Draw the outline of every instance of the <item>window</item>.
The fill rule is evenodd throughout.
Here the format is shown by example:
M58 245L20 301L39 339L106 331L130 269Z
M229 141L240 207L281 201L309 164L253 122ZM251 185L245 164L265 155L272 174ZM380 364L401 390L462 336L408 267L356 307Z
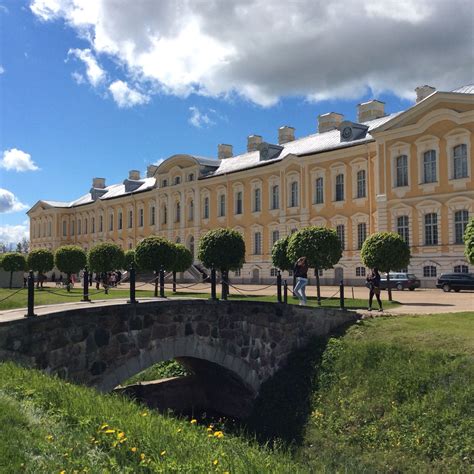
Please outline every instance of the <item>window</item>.
M73 236L75 233L75 222L73 219L71 222L71 235Z
M101 214L99 217L99 232L103 232L103 217Z
M88 221L87 217L84 221L84 234L87 234L88 232Z
M123 226L123 214L121 210L119 211L118 212L118 229L121 230L122 230Z
M188 218L189 221L193 221L194 219L194 202L192 199L189 203Z
M220 217L224 217L226 213L226 198L224 194L220 194L222 195L219 195L219 211L218 216Z
M408 186L408 159L407 155L401 155L396 158L396 187Z
M365 170L361 170L357 172L357 198L362 198L366 197L366 172Z
M92 233L95 233L95 219L96 218L92 217L91 225L92 229Z
M114 216L113 214L109 214L109 231L113 231L114 223Z
M237 215L242 214L243 210L243 195L242 191L238 191L236 194L235 209L235 214Z
M261 255L262 253L262 243L261 232L255 232L254 237L254 254L257 255Z
M423 155L423 183L432 183L437 181L436 170L436 150L428 150Z
M356 277L365 277L366 275L366 268L364 267L356 267Z
M178 201L175 206L175 222L178 223L180 222L181 214L181 209L180 204Z
M454 272L457 273L469 273L469 270L467 265L456 265L454 268Z
M357 228L358 244L358 249L361 249L363 244L367 237L367 227L366 223L359 223Z
M406 215L402 216L397 217L397 232L404 240L408 245L409 243L409 217Z
M64 221L62 223L62 231L63 237L66 237L67 235L67 223L68 222Z
M274 230L273 232L272 230L272 247L275 243L275 242L279 240L279 232L278 230Z
M467 144L461 144L454 147L453 152L453 167L454 165L453 174L453 178L456 179L464 178L468 177L468 172L467 149Z
M315 193L314 204L322 204L324 201L323 179L323 177L318 177L315 181Z
M165 204L163 207L162 220L162 222L165 226L167 223L167 207Z
M131 210L129 210L128 215L128 228L132 228L133 226L133 211Z
M279 204L279 185L273 185L271 188L271 208L272 210L279 209L280 205Z
M464 233L469 220L469 214L467 210L463 210L454 212L454 216L455 244L464 244Z
M144 225L144 210L145 209L141 208L139 210L139 227L143 227Z
M164 179L162 182L162 187L167 187L168 183L167 179Z
M437 275L437 271L436 267L432 265L428 265L423 267L423 277L436 277Z
M336 226L336 233L341 243L341 247L343 251L345 248L345 226L342 224Z
M437 217L437 213L429 213L424 215L425 233L425 245L438 245L438 234Z
M188 176L188 181L194 181L194 173L190 173Z
M260 212L261 210L261 189L259 188L255 188L254 191L254 206L253 212Z
M205 197L204 200L204 206L203 217L204 219L208 219L209 217L209 197Z
M272 277L276 277L277 276L278 270L275 268L271 268L270 272L270 276Z
M176 185L180 184L181 180L181 179L178 175L176 178L175 176L174 183Z
M155 225L156 214L156 210L154 205L150 207L150 211L149 222L151 226Z
M82 231L82 222L80 218L77 222L77 231L78 235L81 235ZM51 229L51 223L48 223L49 235L50 237L51 233L50 231Z
M297 207L298 205L299 198L298 197L298 182L294 180L291 184L290 191L290 203L289 207Z
M234 272L234 276L236 277L240 277L241 275L241 269L236 269Z
M335 201L343 201L344 199L344 175L342 174L338 174L335 181L336 185L335 190Z

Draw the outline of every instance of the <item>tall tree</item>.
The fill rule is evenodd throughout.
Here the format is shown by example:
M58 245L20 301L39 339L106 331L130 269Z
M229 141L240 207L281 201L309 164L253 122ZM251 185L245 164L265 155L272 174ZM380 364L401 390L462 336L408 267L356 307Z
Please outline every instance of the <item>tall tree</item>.
M41 282L40 281L42 277L43 273L47 272L53 269L54 265L54 256L52 252L46 249L33 249L27 256L27 265L29 269L38 272L37 281L37 287L39 287Z
M23 253L27 253L29 252L30 244L29 240L25 237L24 236L21 242L23 251Z
M137 246L135 252L135 259L139 268L146 271L154 271L157 276L160 270L171 270L173 262L175 257L174 246L171 242L163 238L156 236L151 236L142 240ZM158 281L155 277L155 289L154 294L156 298L158 295Z
M66 286L67 284L67 290L70 291L71 277L72 273L77 273L86 266L87 258L85 251L78 246L70 245L60 247L56 250L54 258L56 266L60 272L66 273L67 277Z
M312 226L302 229L291 235L288 245L287 255L291 262L296 262L300 257L305 256L308 262L308 266L315 269L317 289L317 299L319 305L321 300L320 293L320 289L319 270L323 270L331 268L339 261L342 256L342 245L335 231L329 228Z
M474 266L474 218L471 218L465 230L464 236L464 240L465 248L464 252L467 259Z
M387 273L387 282L389 301L392 301L392 296L389 272L403 269L408 267L411 258L409 246L406 242L398 233L388 232L378 232L371 235L367 238L362 246L361 253L361 258L364 264L370 268L377 268L379 271Z
M119 245L112 243L104 242L96 245L89 250L88 259L90 270L100 273L106 273L123 268L125 255L123 250ZM104 280L103 282L106 295L108 292L108 281Z
M13 273L19 271L26 271L26 258L21 253L13 252L10 253L5 253L2 258L1 263L2 268L6 271L10 273L9 288L12 289Z

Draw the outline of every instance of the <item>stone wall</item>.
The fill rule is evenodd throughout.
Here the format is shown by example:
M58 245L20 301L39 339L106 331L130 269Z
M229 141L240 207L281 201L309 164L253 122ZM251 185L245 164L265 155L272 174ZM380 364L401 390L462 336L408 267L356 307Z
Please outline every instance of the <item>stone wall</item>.
M158 362L178 358L206 361L216 364L235 376L246 388L256 395L261 384L285 364L287 356L296 348L304 346L313 335L324 336L338 327L354 322L357 318L356 313L334 309L303 308L292 305L238 301L229 302L200 300L145 301L136 305L122 304L103 306L96 302L84 309L80 308L38 317L0 323L0 360L14 360L105 391L111 390L133 375Z

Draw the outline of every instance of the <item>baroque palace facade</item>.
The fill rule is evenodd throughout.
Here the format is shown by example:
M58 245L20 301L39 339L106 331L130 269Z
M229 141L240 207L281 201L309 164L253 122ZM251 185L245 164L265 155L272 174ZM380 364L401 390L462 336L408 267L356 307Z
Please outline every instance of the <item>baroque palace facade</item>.
M231 145L218 145L218 159L182 154L173 155L158 166L150 165L144 178L134 169L121 184L106 185L104 178L94 178L89 192L73 202L39 201L29 210L31 248L55 248L67 244L76 244L87 250L97 242L112 241L127 249L133 248L144 237L154 234L185 244L195 255L199 238L208 230L219 227L230 227L242 233L246 243L246 262L241 270L230 275L235 282L267 282L277 273L271 264L271 247L276 240L308 225L327 226L335 229L344 247L343 257L335 268L322 272L322 282L333 283L342 279L351 284L364 283L366 270L360 260L360 248L366 236L377 231L392 231L400 233L410 245L412 258L408 271L416 274L425 286L432 286L441 272L472 271L464 256L462 238L465 226L474 213L474 191L472 146L474 137L474 84L448 92L437 91L428 85L417 88L417 103L404 111L387 115L383 103L375 100L359 104L357 122L345 121L342 115L333 112L318 116L318 133L295 140L294 128L286 126L279 128L279 145L267 143L258 135L249 135L246 153L234 157Z

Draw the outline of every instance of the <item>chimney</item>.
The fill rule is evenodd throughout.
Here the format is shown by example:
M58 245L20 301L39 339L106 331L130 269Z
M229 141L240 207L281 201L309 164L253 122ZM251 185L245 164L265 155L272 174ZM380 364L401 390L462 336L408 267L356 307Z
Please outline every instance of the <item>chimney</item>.
M340 124L344 120L344 115L334 112L329 112L331 113L322 114L318 116L318 132L321 133L337 129Z
M154 176L154 175L158 167L157 165L148 165L147 168L147 178L155 177Z
M260 145L263 141L263 140L262 136L258 135L249 135L247 138L247 150L248 152L257 151L258 149L259 143Z
M232 145L224 144L219 144L218 147L218 159L224 159L229 158L233 156L233 147Z
M379 118L385 116L385 103L374 99L363 103L358 104L357 108L358 110L358 122L361 123Z
M295 130L296 129L290 126L283 126L279 128L278 133L278 142L280 145L285 143L290 142L295 140L295 136L294 134Z
M105 178L101 178L95 177L92 182L92 188L99 189L104 189L105 187Z
M130 170L128 179L131 180L140 180L140 171L136 170Z
M428 85L422 85L424 86L420 86L415 89L416 95L416 103L420 102L421 101L436 91L436 88L433 87Z

